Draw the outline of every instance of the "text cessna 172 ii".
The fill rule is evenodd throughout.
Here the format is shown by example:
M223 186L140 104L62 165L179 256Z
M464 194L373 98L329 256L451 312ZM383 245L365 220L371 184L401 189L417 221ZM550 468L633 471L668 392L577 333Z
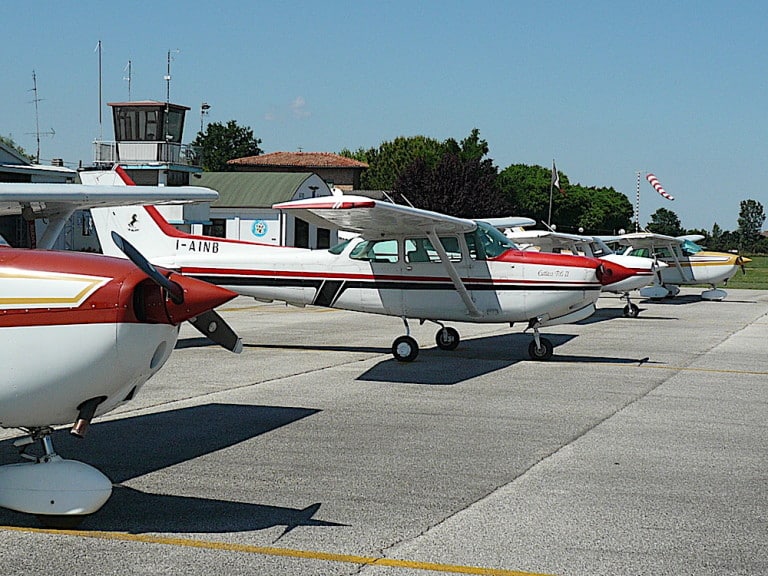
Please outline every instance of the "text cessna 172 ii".
M524 250L539 250L545 252L554 252L586 255L612 262L634 271L635 275L603 284L602 291L619 294L627 303L623 310L624 317L636 318L639 314L640 308L630 300L630 292L645 287L656 279L660 270L667 267L666 263L655 259L633 255L615 253L598 237L568 234L549 230L531 230L518 227L505 229L504 234Z
M524 322L534 331L528 354L533 359L550 359L554 345L538 333L541 327L578 321L592 315L602 285L635 274L619 265L581 256L522 252L490 224L362 197L339 195L278 204L274 208L293 211L299 218L325 228L337 227L360 235L325 251L263 245L227 239L186 235L168 224L154 207L94 209L91 213L105 253L120 255L108 236L112 230L124 235L152 262L264 301L282 301L299 306L312 305L401 317L407 333L394 340L391 351L398 361L413 361L418 354L418 344L410 334L408 319L436 322L440 327L435 338L440 349L455 350L460 338L456 328L444 326L443 322L509 323Z
M116 240L135 262L100 255L61 251L0 248L0 360L5 368L0 385L0 427L21 429L26 435L14 442L26 462L0 466L0 506L37 516L50 525L69 525L100 508L113 492L110 480L98 470L82 462L61 458L54 450L52 439L53 425L72 425L72 433L82 438L92 418L101 415L134 398L144 383L162 367L174 348L182 321L203 317L215 307L237 296L233 291L153 267L117 236ZM118 203L216 199L215 191L188 187L170 188L138 187L131 190L69 184L0 184L0 213L48 217L54 228L75 209ZM56 240L54 232L43 235L44 246ZM29 453L29 447L39 441L39 454Z
M740 268L745 271L744 265L752 260L737 254L707 251L694 242L704 237L698 235L674 237L646 232L638 232L605 239L620 246L616 253L628 255L655 258L660 262L666 263L668 267L660 269L654 284L640 290L641 295L648 298L658 299L678 295L680 285L710 285L711 288L703 291L700 296L706 300L723 300L727 295L726 291L715 286L720 283L726 283Z

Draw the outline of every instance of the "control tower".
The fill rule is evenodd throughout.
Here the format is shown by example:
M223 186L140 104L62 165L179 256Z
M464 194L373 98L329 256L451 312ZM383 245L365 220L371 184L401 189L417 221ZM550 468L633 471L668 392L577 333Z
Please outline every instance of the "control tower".
M182 105L156 101L131 101L107 103L112 109L115 142L94 141L94 165L106 170L117 164L127 171L137 185L161 185L176 186L189 184L189 174L201 172L200 167L194 165L194 155L188 145L182 144L185 115L190 108Z

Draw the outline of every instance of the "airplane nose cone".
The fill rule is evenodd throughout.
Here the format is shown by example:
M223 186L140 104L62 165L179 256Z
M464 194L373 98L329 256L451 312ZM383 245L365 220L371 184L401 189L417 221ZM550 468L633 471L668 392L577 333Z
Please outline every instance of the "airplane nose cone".
M613 262L603 260L598 270L598 277L602 285L605 286L616 283L636 275L635 271Z
M170 280L181 286L183 290L183 301L179 304L174 303L170 298L166 302L167 313L172 323L176 325L195 317L202 313L215 308L237 296L237 294L227 289L203 281L177 274L172 274Z

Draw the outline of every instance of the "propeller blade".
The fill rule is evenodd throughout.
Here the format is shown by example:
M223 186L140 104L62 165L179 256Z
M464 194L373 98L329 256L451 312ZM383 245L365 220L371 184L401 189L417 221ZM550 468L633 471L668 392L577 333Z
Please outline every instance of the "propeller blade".
M214 342L231 351L237 354L241 353L243 349L242 341L233 330L217 312L210 310L199 315L195 318L190 319L191 324L204 335Z
M140 269L152 280L167 291L172 301L178 305L184 302L183 288L177 283L170 280L164 276L131 244L117 233L112 230L111 235L113 241L118 248Z

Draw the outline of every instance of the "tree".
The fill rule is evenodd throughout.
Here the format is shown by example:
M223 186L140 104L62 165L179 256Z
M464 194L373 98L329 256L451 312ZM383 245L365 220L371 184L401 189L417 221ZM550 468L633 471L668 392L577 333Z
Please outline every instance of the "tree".
M459 142L451 138L442 142L425 136L399 137L392 141L384 142L377 148L360 149L354 153L345 148L339 154L368 164L369 168L365 170L361 176L361 189L370 190L394 190L397 179L417 160L423 161L426 168L432 169L441 161L446 153L457 155L465 162L474 159L480 160L489 153L488 143L480 138L479 130L474 128L468 137Z
M361 176L361 189L370 190L393 190L395 182L402 172L418 159L425 162L427 166L432 167L439 161L445 150L445 143L423 136L399 137L392 141L384 142L376 149L372 148L368 150L361 149L354 153L343 149L340 154L369 164L369 168L364 171Z
M766 217L763 207L758 201L750 200L741 201L740 206L740 213L737 221L738 225L738 230L743 244L742 249L753 250L758 241L761 237L761 231Z
M219 123L208 124L205 133L199 131L196 138L191 145L197 152L200 164L205 171L226 171L231 169L227 164L228 160L244 157L260 155L263 151L258 147L262 140L254 138L252 130L248 127L241 127L233 120L229 120L226 125Z
M555 190L552 196L552 222L562 231L577 232L581 231L597 234L613 234L630 226L633 212L632 206L626 196L612 188L584 187L580 185L571 185L566 174L558 173L563 194ZM551 169L536 165L532 166L517 164L508 167L501 171L498 181L499 188L515 215L531 217L536 220L546 222L549 215L549 209L551 178Z
M677 215L672 211L665 208L660 208L651 215L651 220L647 225L648 230L655 233L671 236L678 236L684 233L681 223Z
M491 159L483 159L474 154L463 154L459 148L456 153L446 151L436 165L432 166L424 159L416 159L401 173L394 185L394 192L405 198L416 207L439 212L458 217L475 218L498 216L508 213L506 204L498 193L495 185L497 170Z

